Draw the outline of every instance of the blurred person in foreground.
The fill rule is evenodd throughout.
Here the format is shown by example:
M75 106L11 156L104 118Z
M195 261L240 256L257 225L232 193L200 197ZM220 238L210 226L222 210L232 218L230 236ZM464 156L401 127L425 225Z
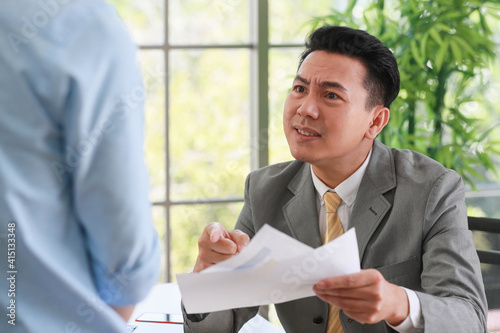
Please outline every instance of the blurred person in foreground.
M148 179L143 150L144 91L136 57L137 50L115 10L102 0L8 0L3 2L0 14L0 183L0 246L2 278L0 283L2 316L0 323L0 332L129 332L126 323L136 303L145 297L158 278L160 267L159 242L152 222L148 197Z
M309 37L284 108L284 130L294 161L272 165L252 172L246 179L245 203L234 230L228 231L218 223L208 224L199 240L199 253L194 269L195 274L241 251L258 230L266 223L314 248L328 241L327 235L331 233L327 215L332 213L341 233L355 227L362 269L359 273L323 279L313 287L317 296L276 304L276 311L286 332L356 332L486 332L486 302L479 263L471 233L468 229L463 183L459 175L426 156L412 151L389 148L376 139L389 120L391 104L399 93L400 79L396 60L391 51L376 38L366 32L345 27L325 26L314 31ZM185 332L237 332L258 310L258 306L204 314L185 314ZM327 214L325 204L332 196L336 198L338 207Z

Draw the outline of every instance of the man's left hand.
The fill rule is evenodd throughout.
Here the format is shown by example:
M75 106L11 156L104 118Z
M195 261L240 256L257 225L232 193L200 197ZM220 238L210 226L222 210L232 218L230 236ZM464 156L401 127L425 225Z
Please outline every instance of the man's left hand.
M409 303L407 295L403 288L386 281L380 272L374 269L362 270L358 273L320 280L313 288L314 291L319 298L326 302L341 308L347 316L361 323L366 323L373 324L384 320L393 326L397 326L405 320L409 313Z

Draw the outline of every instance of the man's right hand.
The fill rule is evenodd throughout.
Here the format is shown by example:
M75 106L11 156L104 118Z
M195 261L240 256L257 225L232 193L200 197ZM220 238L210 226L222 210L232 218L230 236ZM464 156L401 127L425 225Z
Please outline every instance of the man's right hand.
M201 236L198 241L199 253L193 272L197 273L217 263L228 259L243 250L243 248L247 246L250 240L249 236L241 231L236 229L229 232L220 223L213 222L205 227Z

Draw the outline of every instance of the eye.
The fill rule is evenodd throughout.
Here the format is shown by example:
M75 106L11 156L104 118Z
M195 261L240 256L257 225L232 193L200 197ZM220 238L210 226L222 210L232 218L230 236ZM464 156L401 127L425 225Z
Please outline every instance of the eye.
M293 88L293 89L295 92L302 93L306 92L306 91L305 87L301 86L302 85L298 85Z
M332 92L328 92L326 95L327 98L330 99L334 99L338 98L338 95Z

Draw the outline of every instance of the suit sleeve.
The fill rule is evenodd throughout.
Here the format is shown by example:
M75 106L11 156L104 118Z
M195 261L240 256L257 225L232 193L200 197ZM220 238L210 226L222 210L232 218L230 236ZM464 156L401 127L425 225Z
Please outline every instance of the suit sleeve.
M247 234L252 238L256 233L253 221L253 216L251 200L250 193L250 188L251 178L252 174L249 174L246 179L245 184L245 191L244 195L245 199L244 205L241 211L236 224L235 229L239 229Z
M471 232L468 228L463 186L461 178L454 171L448 171L439 178L432 188L426 205L423 246L422 292L417 292L421 305L425 328L425 332L486 332L486 313L487 309L479 262Z

